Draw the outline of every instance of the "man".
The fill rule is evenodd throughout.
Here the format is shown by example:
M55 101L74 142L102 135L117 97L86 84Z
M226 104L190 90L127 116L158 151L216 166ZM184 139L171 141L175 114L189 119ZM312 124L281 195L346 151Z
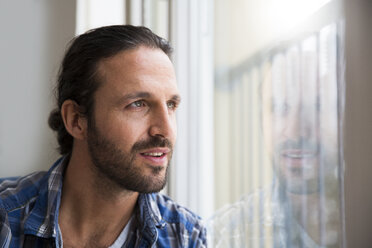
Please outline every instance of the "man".
M218 211L210 221L211 240L216 247L304 247L308 248L327 247L339 247L341 243L340 202L338 188L338 152L339 146L338 142L337 83L332 76L331 68L322 68L322 73L318 83L316 77L316 59L317 54L312 51L299 51L295 49L290 49L281 54L275 55L269 67L265 69L264 79L260 86L261 110L261 118L264 143L273 166L274 176L274 181L271 187L243 196L241 200ZM299 64L300 59L304 65L300 71Z
M57 132L61 156L48 172L39 172L23 177L0 180L0 220L3 224L0 230L1 247L206 247L206 231L199 218L188 210L176 204L167 197L156 192L164 188L176 137L176 109L180 102L173 65L170 60L171 48L168 42L152 33L148 28L128 26L102 27L88 32L74 39L63 60L58 78L57 99L57 108L50 114L49 121L50 127Z

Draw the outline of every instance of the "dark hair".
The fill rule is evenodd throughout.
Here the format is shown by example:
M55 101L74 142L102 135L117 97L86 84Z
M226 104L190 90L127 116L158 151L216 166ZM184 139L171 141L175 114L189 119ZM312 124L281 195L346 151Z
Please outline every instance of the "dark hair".
M48 122L50 127L57 132L59 147L59 152L63 155L71 153L73 142L73 137L66 131L61 115L61 107L64 101L69 99L75 101L81 109L81 113L89 119L92 115L94 108L94 102L93 95L101 83L97 74L97 67L99 62L103 59L111 57L122 51L136 48L142 46L161 49L164 53L170 57L172 49L168 41L156 35L149 29L145 27L139 27L128 25L116 25L96 28L76 37L72 40L63 60L59 72L56 91L57 107L50 114Z

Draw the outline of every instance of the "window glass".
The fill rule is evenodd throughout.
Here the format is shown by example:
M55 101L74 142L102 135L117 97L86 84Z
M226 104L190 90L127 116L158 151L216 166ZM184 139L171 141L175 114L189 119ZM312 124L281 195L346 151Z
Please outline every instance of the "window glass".
M169 39L169 0L143 0L143 25L150 28L150 29L158 35L164 38Z
M269 16L262 4L255 1L221 1L216 3L215 116L215 198L216 211L208 221L210 242L213 247L342 247L343 231L343 168L341 159L340 130L343 110L340 105L344 93L340 91L343 73L341 65L343 60L342 49L342 12L333 12L340 3L336 1L319 1L318 5L309 7L313 12L299 16L294 14L296 9L313 1L305 0L293 2L291 12L287 9L287 15L293 14L291 29L282 30L270 34L270 28L277 27L278 23L267 24L273 17ZM270 7L275 2L278 11L284 12L283 5L291 1L264 1ZM221 14L225 14L225 24L221 20Z

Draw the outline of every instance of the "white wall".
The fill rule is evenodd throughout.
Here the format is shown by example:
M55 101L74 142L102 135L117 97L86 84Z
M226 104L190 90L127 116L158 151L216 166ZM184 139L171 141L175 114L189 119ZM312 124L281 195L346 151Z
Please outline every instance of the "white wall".
M75 0L0 0L0 7L0 177L22 175L37 170L47 170L58 156L56 150L57 144L53 133L49 128L47 123L48 115L54 104L53 90L60 61L63 55L67 43L75 34Z

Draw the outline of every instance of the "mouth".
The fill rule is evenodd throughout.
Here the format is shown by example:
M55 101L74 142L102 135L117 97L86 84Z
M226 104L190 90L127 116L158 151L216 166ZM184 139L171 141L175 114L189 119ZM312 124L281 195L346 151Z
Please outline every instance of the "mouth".
M292 159L309 159L313 158L317 156L317 152L311 150L293 149L289 149L281 152L281 156L285 158Z
M312 174L316 168L317 164L318 152L317 152L313 150L299 149L286 149L288 150L284 150L279 154L281 155L282 165L287 173L289 173L293 176L301 176L307 174Z
M140 156L145 160L147 164L158 167L159 166L163 166L167 164L168 158L168 153L171 151L167 148L156 148L148 150L147 150L140 153Z

